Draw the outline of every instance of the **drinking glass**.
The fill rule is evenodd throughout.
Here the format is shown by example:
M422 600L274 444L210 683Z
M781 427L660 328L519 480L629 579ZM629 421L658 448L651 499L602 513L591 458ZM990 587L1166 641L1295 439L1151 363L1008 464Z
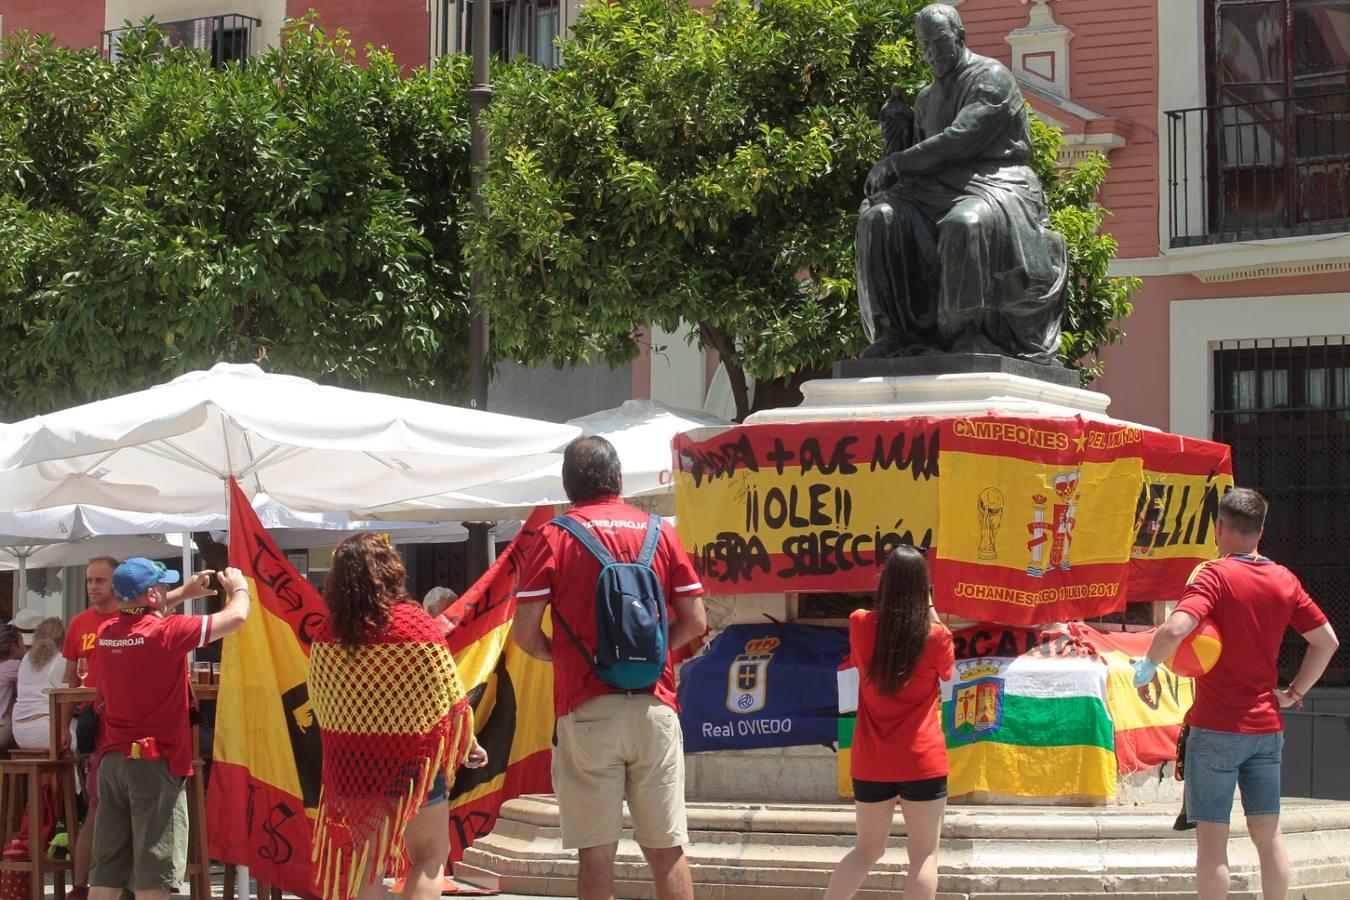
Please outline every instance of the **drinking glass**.
M89 674L89 662L87 657L79 657L76 663L76 673L80 681L80 686L84 687Z

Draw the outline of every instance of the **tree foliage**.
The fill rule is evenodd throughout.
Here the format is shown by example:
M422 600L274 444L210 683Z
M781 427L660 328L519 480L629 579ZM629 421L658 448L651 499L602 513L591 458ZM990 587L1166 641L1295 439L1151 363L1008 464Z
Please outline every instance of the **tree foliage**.
M141 387L220 360L267 360L271 367L327 381L444 397L456 390L464 367L467 313L459 241L468 177L467 60L461 57L405 78L388 53L372 52L362 67L343 33L330 38L310 19L288 25L283 44L247 64L215 68L196 50L167 48L153 24L126 34L117 60L55 47L49 38L19 34L0 47L0 341L0 417L6 419Z
M928 77L911 36L916 0L722 0L710 11L691 10L685 0L633 0L585 5L556 71L521 65L500 71L489 119L493 150L485 194L491 215L472 224L465 249L486 266L495 354L527 363L575 364L597 358L617 363L634 357L638 330L654 323L672 332L681 320L696 325L699 345L719 351L743 416L753 408L780 403L790 388L864 346L855 297L852 244L863 178L882 150L877 113L893 89L912 97ZM1097 230L1106 213L1090 203L1105 172L1105 161L1093 161L1066 175L1052 171L1057 134L1038 126L1036 163L1046 180L1054 222L1071 243L1071 311L1061 355L1070 366L1120 336L1116 320L1127 314L1131 284L1104 276L1116 245Z

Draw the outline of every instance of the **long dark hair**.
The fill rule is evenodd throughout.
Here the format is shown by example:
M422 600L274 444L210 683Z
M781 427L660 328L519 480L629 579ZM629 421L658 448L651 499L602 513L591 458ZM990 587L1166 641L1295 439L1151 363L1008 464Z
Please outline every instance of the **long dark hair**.
M905 686L924 650L931 628L929 618L930 584L925 557L910 545L901 545L891 552L884 566L876 596L877 630L875 647L866 675L882 696L892 695Z
M362 532L346 538L335 550L331 568L325 581L324 599L330 613L330 626L341 644L354 645L366 642L379 632L389 621L391 607L397 603L411 601L405 586L406 571L399 553L381 537L372 532Z

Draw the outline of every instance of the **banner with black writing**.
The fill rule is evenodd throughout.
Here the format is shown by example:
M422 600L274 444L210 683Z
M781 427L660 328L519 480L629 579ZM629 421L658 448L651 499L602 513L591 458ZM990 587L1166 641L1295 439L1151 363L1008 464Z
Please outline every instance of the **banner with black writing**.
M1127 602L1178 598L1189 570L1217 553L1212 532L1219 498L1232 486L1231 455L1226 445L1076 417L1030 418L990 415L738 426L701 439L682 434L673 441L678 529L708 592L715 594L872 591L890 550L907 543L927 551L939 611L974 619L1026 626L1119 611Z

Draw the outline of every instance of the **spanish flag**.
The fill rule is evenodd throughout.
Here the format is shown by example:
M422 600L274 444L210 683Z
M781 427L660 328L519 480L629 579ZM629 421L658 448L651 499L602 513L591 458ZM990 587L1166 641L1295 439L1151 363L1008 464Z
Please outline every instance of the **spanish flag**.
M1233 485L1231 450L1229 445L1172 434L1144 432L1142 436L1143 467L1142 480L1133 509L1128 587L1128 602L1176 600L1196 567L1216 555L1214 531L1219 501Z
M212 859L247 866L258 880L302 896L311 896L311 846L321 777L322 747L307 689L311 630L327 613L320 593L288 563L261 525L246 496L231 479L229 564L242 570L250 582L254 604L244 628L224 640L211 771L206 810L209 853Z
M551 744L554 724L553 701L553 672L551 664L530 657L509 639L520 575L543 528L554 515L552 507L538 507L509 546L482 577L444 613L447 638L474 710L476 737L489 755L488 765L478 770L460 769L450 792L451 861L459 861L466 847L491 831L504 801L528 793L551 793Z
M1194 700L1196 679L1179 675L1160 665L1152 682L1142 688L1134 688L1132 661L1145 655L1155 632L1102 632L1085 625L1075 627L1085 641L1096 649L1108 666L1107 704L1113 722L1118 770L1122 775L1144 770L1175 759L1177 741L1185 716Z
M1027 626L1113 612L1124 608L1135 504L1142 478L1141 429L1077 419L987 418L946 420L942 436L942 474L938 488L942 511L937 534L937 562L933 567L935 599L939 610L973 619Z

